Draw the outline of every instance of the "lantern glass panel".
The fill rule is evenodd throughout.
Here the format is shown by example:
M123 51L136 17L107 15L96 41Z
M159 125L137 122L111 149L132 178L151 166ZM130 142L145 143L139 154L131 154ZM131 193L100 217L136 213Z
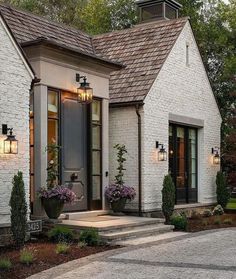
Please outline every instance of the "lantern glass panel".
M93 98L93 89L89 87L81 87L77 89L78 96L78 100L81 104L82 103L88 104L92 102Z
M164 150L160 150L158 154L159 157L159 161L166 161L167 159L167 152Z
M11 153L13 154L17 154L18 152L18 141L17 140L13 140L12 142L11 140Z
M220 163L220 158L219 154L215 154L217 155L214 155L213 159L213 163L216 165L219 165Z
M6 154L10 154L11 152L11 143L9 139L6 139L4 142L4 153Z

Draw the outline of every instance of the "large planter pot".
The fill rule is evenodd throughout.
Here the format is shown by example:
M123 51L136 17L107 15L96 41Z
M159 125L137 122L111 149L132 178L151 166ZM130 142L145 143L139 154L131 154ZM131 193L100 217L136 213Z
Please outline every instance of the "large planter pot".
M63 209L64 205L64 204L61 200L54 198L50 198L48 199L42 198L42 204L47 215L50 219L58 219Z
M126 198L123 198L119 200L111 203L111 207L114 213L120 213L124 210L127 200Z

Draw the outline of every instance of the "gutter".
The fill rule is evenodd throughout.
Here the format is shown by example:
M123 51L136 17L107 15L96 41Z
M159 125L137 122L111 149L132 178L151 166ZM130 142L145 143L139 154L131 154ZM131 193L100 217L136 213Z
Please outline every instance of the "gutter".
M142 157L142 153L141 136L141 116L139 111L140 107L140 104L137 104L136 107L136 112L138 119L138 192L139 198L138 207L138 211L140 218L142 215L142 165L141 161Z

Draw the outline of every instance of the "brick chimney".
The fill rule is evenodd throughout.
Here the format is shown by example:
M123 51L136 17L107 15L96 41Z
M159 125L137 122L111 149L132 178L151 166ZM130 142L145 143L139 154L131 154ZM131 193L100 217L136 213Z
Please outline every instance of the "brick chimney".
M179 9L183 6L177 2L173 0L137 0L136 3L139 9L140 23L156 20L161 20L166 19L166 20L178 18L179 13Z

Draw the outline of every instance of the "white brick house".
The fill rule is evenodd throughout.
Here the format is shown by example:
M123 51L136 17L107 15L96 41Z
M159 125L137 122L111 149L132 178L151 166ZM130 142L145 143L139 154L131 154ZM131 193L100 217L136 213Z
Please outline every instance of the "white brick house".
M139 3L141 23L131 28L92 37L78 30L2 4L0 10L23 52L1 20L0 31L0 60L1 64L0 83L1 94L0 115L3 124L7 124L13 128L19 142L19 155L4 155L0 149L0 223L9 222L9 209L8 204L13 174L19 169L24 172L27 196L30 192L31 214L35 217L45 217L37 193L39 188L46 185L48 157L45 147L54 140L61 146L58 181L72 188L80 198L76 203L65 208L65 212L107 209L104 197L104 189L114 178L116 170L116 156L113 146L118 143L127 145L128 153L125 180L127 185L134 186L137 192L137 198L125 209L142 214L159 211L161 207L161 191L164 176L170 172L176 186L176 204L207 204L215 202L215 176L220 167L212 163L212 148L220 146L221 116L198 49L188 18L178 18L179 4L173 0L140 0ZM92 104L83 107L78 101L76 74L85 75L93 89L94 97ZM24 53L39 79L33 88L31 96L31 110L29 116L29 91L33 74L23 54ZM158 158L162 145L167 153L167 160L161 162ZM29 188L29 170L30 172L30 191ZM1 145L5 136L1 136Z
M10 222L10 212L9 203L12 185L12 181L13 177L18 171L22 171L24 175L24 179L26 194L28 203L29 205L29 100L31 84L34 77L33 71L25 58L21 49L12 35L9 29L1 16L0 17L0 100L0 110L1 130L2 128L2 124L7 124L9 128L13 128L13 133L18 141L19 145L19 150L18 154L4 154L4 140L6 139L6 135L0 135L0 225Z
M128 151L125 180L127 184L135 187L138 194L136 200L126 207L127 210L143 213L159 211L161 209L162 199L161 192L164 175L171 173L176 187L176 204L197 206L216 202L215 180L219 165L213 165L212 148L220 146L221 116L189 22L188 17L169 20L165 19L141 23L133 28L94 37L98 50L111 59L117 59L127 67L119 72L114 72L111 78L110 93L110 124L109 128L110 150L110 181L113 181L116 171L116 156L113 146L118 143L126 145ZM142 15L152 3L155 14L154 5L168 5L173 4L172 8L178 13L178 7L176 1L138 1ZM157 140L168 152L167 161L158 161L158 155L159 149L155 148Z

